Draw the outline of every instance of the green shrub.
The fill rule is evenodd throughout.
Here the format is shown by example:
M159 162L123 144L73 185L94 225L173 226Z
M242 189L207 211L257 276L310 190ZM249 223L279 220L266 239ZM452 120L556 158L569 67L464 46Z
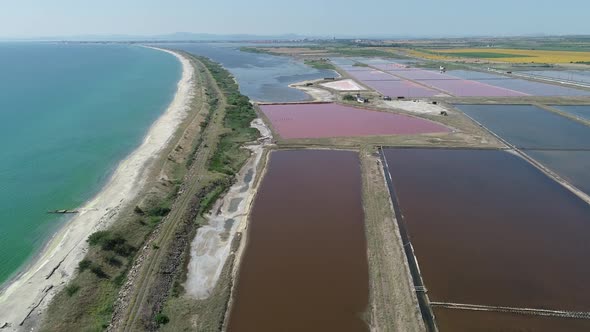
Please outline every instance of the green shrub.
M109 255L106 259L107 263L112 266L117 267L119 267L123 265L122 261L118 259L118 258L113 255Z
M139 206L135 206L134 211L136 214L143 215L144 213L144 212Z
M66 286L65 290L68 296L73 296L80 288L81 287L76 284L71 284L67 286Z
M98 231L90 235L87 241L91 246L98 245L102 244L106 238L107 240L111 235L112 234L108 231Z
M164 325L168 323L169 321L169 317L162 313L159 313L155 316L155 320L158 325Z
M108 231L99 231L94 233L89 237L88 241L90 245L94 246L99 245L103 250L108 251L112 251L124 257L130 256L135 250L135 248L126 243L126 239L120 234L113 234Z
M158 206L148 210L148 214L151 216L160 216L162 217L168 215L171 210L169 207Z
M94 263L90 269L91 272L101 279L107 279L110 277L104 271L101 266L98 265Z
M113 279L113 283L118 286L122 286L126 279L126 272L124 271L118 275Z
M83 260L79 262L78 266L79 272L82 272L89 268L92 264L92 262L91 261L87 259L83 259Z

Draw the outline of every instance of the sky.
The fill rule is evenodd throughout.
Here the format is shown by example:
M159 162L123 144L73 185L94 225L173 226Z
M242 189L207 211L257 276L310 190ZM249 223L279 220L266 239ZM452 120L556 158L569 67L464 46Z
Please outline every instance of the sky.
M103 35L123 34L128 35L157 35L181 32L220 34L243 34L276 35L290 33L317 36L359 36L378 35L427 37L432 36L495 36L545 34L590 34L590 25L587 20L590 10L590 0L493 0L489 1L463 0L299 0L292 1L278 0L121 0L0 0L0 38L28 38L54 36Z

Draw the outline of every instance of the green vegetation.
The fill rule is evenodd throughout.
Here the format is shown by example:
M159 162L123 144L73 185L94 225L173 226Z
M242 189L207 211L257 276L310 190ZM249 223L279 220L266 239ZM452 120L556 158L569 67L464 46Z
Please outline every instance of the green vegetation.
M212 173L216 179L211 181L203 190L197 215L197 221L203 220L202 215L210 210L213 205L229 188L235 182L235 175L242 167L250 155L249 150L241 148L244 143L256 140L259 134L257 130L250 127L250 122L256 118L256 113L248 98L240 94L239 88L231 74L219 65L205 58L198 59L208 68L223 94L223 102L219 105L225 105L225 113L223 119L223 129L219 137L219 141L208 162L208 171ZM161 313L169 317L169 323L159 328L165 331L195 330L194 323L188 318L198 313L199 319L196 330L213 331L220 330L227 305L231 288L228 284L231 280L231 264L229 259L218 285L208 300L198 301L191 298L182 296L184 292L182 285L186 277L188 257L188 249L183 256L183 270L177 273L166 302Z
M348 94L347 94L343 96L343 100L346 101L355 101L356 99L357 98L352 95Z
M213 189L208 192L201 201L199 213L197 214L202 215L210 211L213 205L221 196L231 185L226 177L218 181L214 185Z
M262 54L274 54L271 52L267 51L267 50L255 47L240 47L239 50L243 52L255 53Z
M155 318L156 323L159 325L163 325L167 324L170 320L166 315L162 313L158 313Z
M488 52L466 52L448 53L440 52L435 54L460 57L475 58L517 58L530 57L532 56L513 54L500 53Z
M81 273L88 269L92 264L92 262L91 261L87 259L83 259L83 260L79 262L78 267L78 271Z
M109 277L107 273L105 272L104 271L100 265L95 265L93 264L90 269L91 272L101 279L109 279Z
M335 66L328 60L326 59L307 59L303 61L305 64L310 66L316 69L323 70L336 70Z
M221 89L226 99L227 104L223 121L226 132L222 134L218 146L211 159L208 170L232 176L239 170L250 154L247 150L240 148L244 143L254 141L258 136L258 131L250 126L251 121L256 118L256 113L252 105L247 97L240 94L239 88L234 79L223 67L207 59L200 59L210 71Z
M119 267L123 264L121 260L114 255L109 255L108 257L107 255L106 261L110 266Z
M353 66L358 67L369 67L369 65L364 63L359 62L355 62L353 65Z
M390 51L382 49L366 47L367 48L351 47L337 47L333 48L329 48L328 50L343 56L362 57L372 57L395 58L403 58L403 57Z
M111 251L123 257L129 257L136 249L128 244L124 236L120 234L114 234L109 231L99 231L92 234L88 239L89 244L92 246L100 246L102 250L107 251ZM108 256L107 261L111 259L112 262L112 256Z
M65 290L68 296L73 296L80 288L77 284L73 284L73 283L67 286L66 286Z

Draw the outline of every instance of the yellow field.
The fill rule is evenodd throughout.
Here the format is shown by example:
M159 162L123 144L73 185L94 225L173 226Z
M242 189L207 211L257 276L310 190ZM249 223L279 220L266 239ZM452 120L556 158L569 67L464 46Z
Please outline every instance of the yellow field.
M462 58L463 59L467 58L494 61L514 63L561 63L590 62L590 52L558 51L532 50L510 49L471 48L466 48L462 49L448 49L426 50L422 51L416 50L408 50L409 55L435 60L446 60Z

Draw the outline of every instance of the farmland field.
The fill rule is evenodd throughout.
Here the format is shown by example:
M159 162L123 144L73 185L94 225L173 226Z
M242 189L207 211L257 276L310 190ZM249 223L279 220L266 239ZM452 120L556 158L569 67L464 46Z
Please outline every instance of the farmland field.
M441 52L442 54L454 56L474 58L487 58L485 59L494 58L502 58L531 57L527 55L511 54L503 53L476 51L464 52Z
M418 50L412 50L408 52L412 55L435 60L459 58L470 58L497 61L513 63L565 63L590 62L590 52L562 51L534 50L511 49L465 48L463 49Z

